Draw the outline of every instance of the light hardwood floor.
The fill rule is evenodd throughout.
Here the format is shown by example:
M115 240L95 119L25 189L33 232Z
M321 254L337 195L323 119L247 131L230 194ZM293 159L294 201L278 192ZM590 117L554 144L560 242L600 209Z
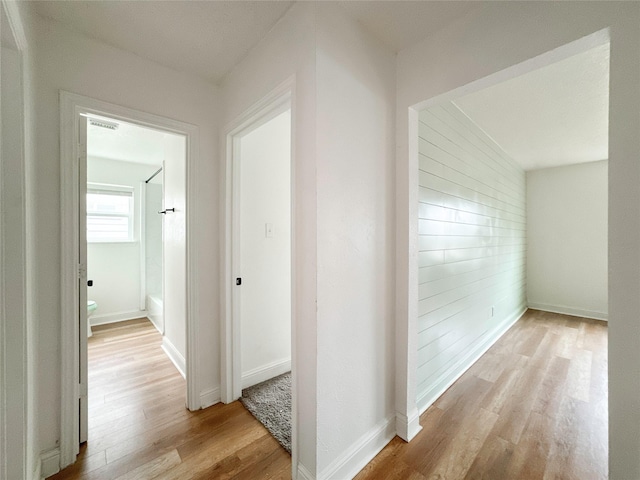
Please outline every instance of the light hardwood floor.
M607 323L529 310L521 320L511 329L473 366L421 416L422 431L408 445L396 437L355 479L360 480L384 479L439 480L475 479L498 480L532 480L536 479L591 480L607 478Z
M422 431L409 445L396 438L357 476L357 480L458 480L466 479L511 480L558 479L594 480L607 478L607 334L606 323L531 310L421 416ZM77 463L52 478L56 480L79 479L236 479L290 478L290 456L238 402L228 405L217 405L193 414L184 409L184 382L159 347L160 338L148 321L133 321L114 327L99 327L90 343L90 403L92 412L88 446L84 447Z
M220 479L291 478L291 457L257 420L238 401L228 405L219 404L197 412L189 412L185 407L186 383L162 350L160 335L146 318L92 328L95 335L89 339L89 440L82 448L77 463L50 478L54 480L87 479L145 480L150 479Z

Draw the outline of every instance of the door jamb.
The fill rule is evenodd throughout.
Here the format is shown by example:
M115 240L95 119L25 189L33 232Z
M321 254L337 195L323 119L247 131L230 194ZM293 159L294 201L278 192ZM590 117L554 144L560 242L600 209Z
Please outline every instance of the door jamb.
M60 469L75 462L75 458L79 451L79 417L78 413L79 381L79 307L79 294L77 253L79 248L78 231L78 138L77 118L82 114L95 114L147 127L184 135L187 139L186 164L186 230L187 234L186 257L186 290L187 294L186 329L187 408L192 411L201 408L200 391L198 372L198 322L195 316L197 303L197 261L198 244L194 229L197 224L196 211L196 189L198 157L198 127L193 125L60 90L60 97L61 239L61 335L60 339L61 369Z
M239 295L234 295L234 281L239 263L239 249L234 247L237 237L236 227L238 220L239 210L236 206L239 201L239 178L237 168L239 141L242 136L270 120L287 109L291 109L291 238L291 255L292 285L291 289L292 315L292 371L295 370L295 323L293 318L295 298L295 244L294 237L295 227L294 190L293 186L294 172L294 137L293 133L294 117L293 96L294 78L290 78L277 87L260 101L255 104L225 128L226 161L224 209L225 231L224 245L222 255L224 295L222 302L223 319L221 333L221 398L224 403L229 403L241 397L240 332L239 303ZM292 397L292 403L295 404L295 392Z

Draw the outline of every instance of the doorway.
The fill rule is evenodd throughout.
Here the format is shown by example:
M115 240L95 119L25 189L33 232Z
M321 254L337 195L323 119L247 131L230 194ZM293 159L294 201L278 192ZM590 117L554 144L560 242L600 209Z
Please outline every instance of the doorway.
M192 315L194 270L189 253L194 241L190 232L195 222L188 206L194 203L194 191L189 187L193 182L193 171L189 167L196 159L197 129L190 125L61 91L61 116L62 120L61 165L63 182L62 195L62 297L63 317L61 340L63 385L61 393L62 421L60 449L62 468L74 462L82 440L86 439L87 353L87 302L86 293L88 279L86 257L86 216L80 213L86 211L86 174L87 130L88 118L102 118L112 122L146 128L164 135L163 147L165 158L164 166L169 165L166 158L174 158L175 171L171 178L180 187L174 196L165 195L165 202L172 202L171 206L166 204L161 208L171 210L172 222L165 221L164 258L171 251L171 262L164 261L166 270L175 269L172 275L164 275L180 285L171 289L174 294L170 299L164 298L162 310L182 319L182 324L169 335L168 325L163 326L164 334L171 342L162 342L165 351L187 380L186 405L192 411L201 407L196 371L197 345L196 326ZM133 188L120 193L125 196L144 188L140 185L150 177L142 174ZM140 311L146 310L146 301L140 288L135 300ZM133 228L133 235L140 235L143 229L141 223L137 231ZM150 168L151 173L159 169L155 165ZM127 223L121 217L120 222L123 227ZM181 252L176 251L176 244L180 244ZM140 260L137 267L142 270Z
M291 451L291 412L294 402L291 385L292 355L292 199L291 109L290 91L278 94L242 122L228 134L227 192L228 224L230 235L226 258L228 294L223 375L223 399L227 404L242 397L244 405L265 424L261 417L270 408L259 401L261 388L268 388L278 392L286 392L281 399L287 413L281 425L285 435L271 431L276 439L287 438L281 443L287 450Z

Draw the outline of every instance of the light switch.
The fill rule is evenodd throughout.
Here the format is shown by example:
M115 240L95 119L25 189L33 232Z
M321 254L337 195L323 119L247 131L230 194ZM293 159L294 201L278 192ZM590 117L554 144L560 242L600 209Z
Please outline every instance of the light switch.
M271 223L266 223L265 226L265 237L268 238L272 238L273 236L273 224Z

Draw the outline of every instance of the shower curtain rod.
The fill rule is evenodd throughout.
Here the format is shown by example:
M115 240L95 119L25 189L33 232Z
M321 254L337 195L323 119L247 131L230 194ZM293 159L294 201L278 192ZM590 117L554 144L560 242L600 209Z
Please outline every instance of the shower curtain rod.
M150 176L145 182L145 183L149 183L156 175L162 171L162 167L160 167L157 171Z

